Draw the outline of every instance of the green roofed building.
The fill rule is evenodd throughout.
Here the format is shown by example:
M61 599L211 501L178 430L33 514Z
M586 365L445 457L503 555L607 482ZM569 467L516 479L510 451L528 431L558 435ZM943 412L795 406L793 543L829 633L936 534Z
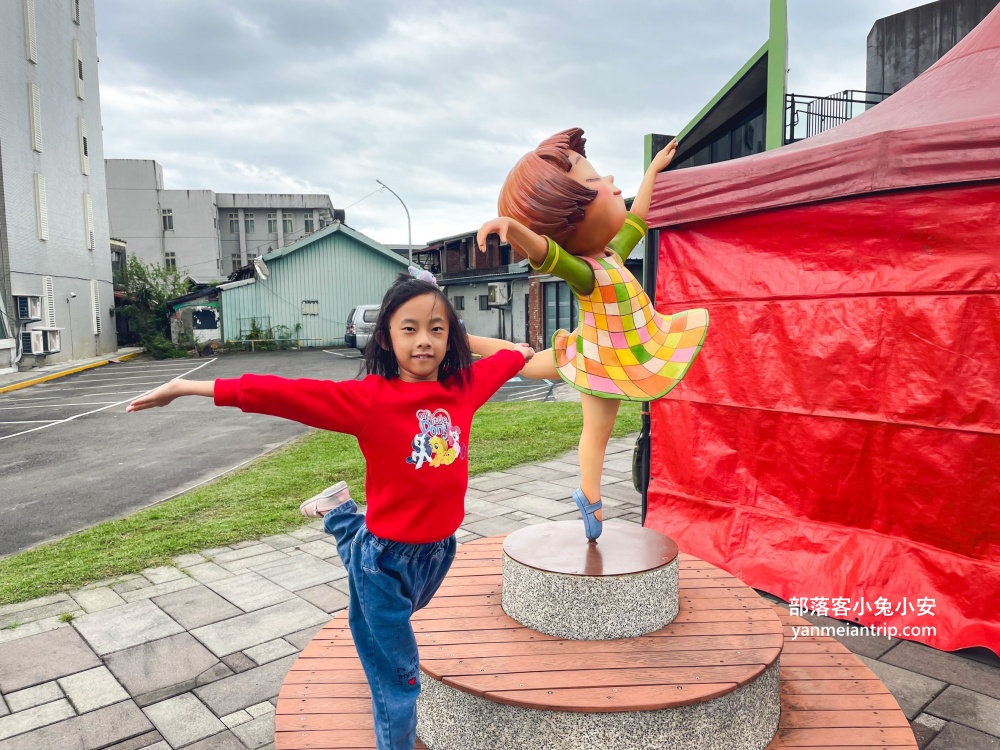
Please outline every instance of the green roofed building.
M771 0L769 37L732 78L677 135L679 142L678 151L669 169L675 169L708 164L749 155L784 145L784 118L787 60L787 0ZM674 136L646 135L645 150L645 163Z
M379 303L400 272L406 272L407 261L379 243L342 223L335 223L294 243L262 257L263 265L251 265L234 274L234 280L219 286L223 340L228 341L268 338L300 341L302 346L334 346L343 344L348 314L358 305Z

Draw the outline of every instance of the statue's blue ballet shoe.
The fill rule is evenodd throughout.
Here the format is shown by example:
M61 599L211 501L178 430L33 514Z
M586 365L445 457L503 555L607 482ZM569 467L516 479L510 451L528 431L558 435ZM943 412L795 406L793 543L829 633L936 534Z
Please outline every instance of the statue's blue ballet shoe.
M603 505L601 500L591 505L588 500L582 489L577 489L572 493L572 497L579 509L582 515L585 527L585 533L589 541L594 541L602 534L602 521L596 518L596 511L600 510Z

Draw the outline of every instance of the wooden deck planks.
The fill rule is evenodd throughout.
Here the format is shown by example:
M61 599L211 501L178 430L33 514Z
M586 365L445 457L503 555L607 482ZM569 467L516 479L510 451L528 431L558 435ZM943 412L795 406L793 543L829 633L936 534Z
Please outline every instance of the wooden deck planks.
M683 686L685 704L735 689L738 681L720 679L762 670L780 646L781 712L779 731L767 750L857 750L875 748L917 750L913 734L895 699L873 673L836 640L822 636L793 638L791 627L809 624L771 605L722 570L681 553L681 613L672 625L656 634L637 639L601 642L566 641L530 631L509 619L499 610L501 537L462 545L449 579L431 606L440 609L419 620L417 631L425 680L439 672L447 684L460 679L464 689L475 686L498 702L533 705L551 710L587 711L602 700L619 712L661 702L665 687ZM278 697L275 736L275 750L375 750L369 691L347 628L346 613L340 613L313 638L291 669ZM601 668L578 670L580 655L592 656ZM712 663L715 654L723 655L722 663Z

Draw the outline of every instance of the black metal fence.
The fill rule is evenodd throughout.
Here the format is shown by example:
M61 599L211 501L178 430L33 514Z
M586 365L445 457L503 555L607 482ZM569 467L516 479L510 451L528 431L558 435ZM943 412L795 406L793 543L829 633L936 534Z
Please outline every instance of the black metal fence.
M787 94L785 106L785 130L784 143L789 144L819 134L847 121L887 98L890 93L853 90L846 90L831 95L818 97L798 94Z

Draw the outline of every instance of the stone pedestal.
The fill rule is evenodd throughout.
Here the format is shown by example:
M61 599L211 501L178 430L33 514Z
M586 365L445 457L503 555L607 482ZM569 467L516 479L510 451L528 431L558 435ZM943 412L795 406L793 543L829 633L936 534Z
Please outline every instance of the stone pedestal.
M595 543L588 543L583 535L581 522L565 521L534 525L511 533L504 542L502 608L509 616L523 625L552 636L580 640L605 640L640 636L661 629L673 621L678 611L678 548L667 536L638 526L610 521L605 523L602 536Z

